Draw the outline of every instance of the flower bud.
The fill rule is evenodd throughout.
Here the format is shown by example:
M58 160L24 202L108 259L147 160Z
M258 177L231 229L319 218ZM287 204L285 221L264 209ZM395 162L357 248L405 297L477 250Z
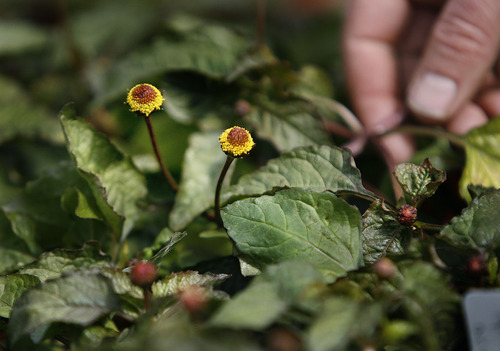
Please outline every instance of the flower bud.
M398 208L397 213L397 219L399 223L403 225L410 226L416 221L417 217L417 209L413 206L407 204Z
M179 300L186 309L188 311L192 314L197 314L205 309L208 302L208 298L207 293L205 289L199 286L195 285L189 286L180 293Z
M479 277L487 275L487 264L485 259L484 259L483 255L478 255L470 257L467 263L466 270L469 275L473 277Z
M152 263L148 261L140 261L134 265L130 273L130 278L133 284L143 288L151 285L155 281L157 274L157 267Z
M267 343L270 350L275 351L298 351L303 350L303 345L302 341L297 334L290 330L286 328L282 327L278 327L272 330L271 330L267 338Z
M249 103L246 100L240 99L235 103L234 108L234 113L237 115L242 117L245 116L250 113L251 107Z
M374 273L380 278L385 279L389 279L393 278L396 272L396 268L395 264L388 258L384 257L380 259L379 259L374 263L372 268L373 268Z

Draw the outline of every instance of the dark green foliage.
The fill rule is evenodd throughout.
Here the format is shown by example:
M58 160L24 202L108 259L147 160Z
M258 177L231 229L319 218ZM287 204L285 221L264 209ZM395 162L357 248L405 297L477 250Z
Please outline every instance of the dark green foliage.
M254 1L82 1L3 1L0 8L0 350L216 350L269 351L390 350L463 350L466 344L460 299L471 288L499 288L498 264L500 229L500 118L461 136L453 136L454 145L464 146L465 154L444 140L419 139L417 155L420 165L409 163L398 165L393 172L396 192L388 188L390 173L380 162L376 150L366 147L356 161L343 143L366 136L360 123L342 103L346 93L340 68L340 13L309 18L293 15L287 1L268 2L266 42L255 42ZM166 98L162 110L151 115L160 155L180 187L177 193L164 181L143 119L129 111L124 103L129 88L139 83L156 84ZM233 162L222 184L220 221L215 210L215 188L226 158L217 139L222 131L234 125L249 129L257 145L249 155ZM159 270L146 284L133 285L129 273L136 262L152 262ZM402 221L397 209L406 204L417 210L417 217ZM402 199L392 199L383 193L400 193Z

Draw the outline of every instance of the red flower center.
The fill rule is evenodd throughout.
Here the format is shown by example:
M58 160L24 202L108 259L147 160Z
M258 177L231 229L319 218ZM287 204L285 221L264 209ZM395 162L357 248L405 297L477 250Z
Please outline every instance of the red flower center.
M148 103L149 102L154 101L157 96L157 93L151 86L142 84L144 85L140 85L134 89L133 88L132 95L133 99L139 103L144 104Z
M245 129L237 127L235 127L228 133L227 138L228 142L232 145L236 146L240 146L245 144L249 139L248 137L248 133Z

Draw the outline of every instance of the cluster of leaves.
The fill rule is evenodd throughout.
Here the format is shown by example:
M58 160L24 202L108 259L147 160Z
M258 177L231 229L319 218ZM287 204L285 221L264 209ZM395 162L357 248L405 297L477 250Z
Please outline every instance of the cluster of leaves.
M0 60L13 71L28 66L39 75L34 79L28 70L13 76L0 72L0 163L0 348L20 349L123 350L345 350L398 349L413 350L459 350L466 346L460 296L471 287L499 287L498 259L500 242L500 180L500 118L453 140L465 150L452 148L446 140L424 141L416 156L433 160L397 165L393 175L404 195L395 206L381 194L386 180L371 176L381 170L367 161L362 177L378 181L375 187L366 186L350 152L335 145L363 130L333 97L332 81L323 69L307 64L297 67L277 57L268 47L253 44L242 31L191 16L176 15L161 23L158 12L125 0L118 9L110 3L74 4L75 18L55 18L71 37L22 21L0 24ZM164 110L151 116L166 163L181 183L176 194L163 182L143 124L122 104L128 88L145 81L157 84L165 94ZM222 129L238 124L252 131L257 144L250 156L237 162L222 191L222 226L213 220L214 192L225 158L217 139ZM159 278L146 290L131 284L128 264L131 259L147 260L159 266ZM454 172L463 170L458 186L441 192L447 175L432 164ZM417 221L403 222L397 209L405 203L418 209ZM39 58L34 52L52 58L56 73L38 74ZM68 101L68 85L76 103L63 106L56 120L52 108ZM65 54L47 46L50 41L59 43ZM457 212L456 192L465 200ZM104 23L102 31L91 36L87 33ZM349 131L341 137L329 131Z

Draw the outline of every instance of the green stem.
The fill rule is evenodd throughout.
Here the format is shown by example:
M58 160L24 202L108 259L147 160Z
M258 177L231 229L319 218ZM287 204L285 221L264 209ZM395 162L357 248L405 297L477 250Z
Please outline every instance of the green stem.
M420 228L424 230L433 231L439 231L444 227L441 225L432 224L418 221L414 223L415 226Z
M419 136L428 136L436 138L445 138L451 143L457 146L464 148L465 146L465 142L461 136L448 132L442 129L422 126L415 126L400 126L392 129L385 134L399 133L416 135Z
M384 248L380 256L379 255L379 259L385 256L386 253L388 249L395 239L397 235L400 231L401 230L401 226L399 226L392 237L388 242L386 246Z
M112 255L111 259L114 264L117 265L118 261L119 253L121 249L121 243L119 243L119 241L117 237L117 235L113 229L112 231L112 238L113 244Z
M222 223L222 220L220 214L220 195L223 182L228 170L234 159L233 157L229 156L227 156L226 160L218 180L216 189L215 194L215 209L216 219L218 223Z
M429 253L431 260L431 261L436 267L440 269L445 270L448 268L446 264L442 261L437 252L435 245L435 241L434 240L430 243L429 248Z
M121 256L122 254L123 247L125 243L126 236L124 236L123 237L123 234L118 243L115 242L115 249L114 249L112 261L115 265L119 265Z
M176 193L178 190L178 186L176 182L168 170L163 162L157 145L156 138L154 133L152 124L150 118L144 115L144 119L146 123L152 144L156 157L161 169L161 171L167 182Z
M150 286L143 288L144 300L144 308L146 312L149 311L149 310L151 306L152 295L151 288Z

